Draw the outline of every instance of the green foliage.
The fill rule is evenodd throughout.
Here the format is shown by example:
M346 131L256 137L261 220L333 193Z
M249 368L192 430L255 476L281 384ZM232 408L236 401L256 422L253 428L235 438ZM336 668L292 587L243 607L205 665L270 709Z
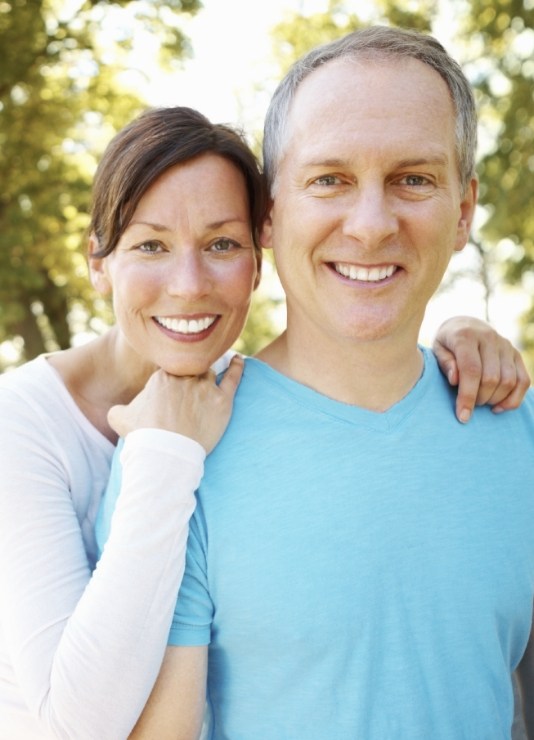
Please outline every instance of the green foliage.
M245 327L240 337L235 346L236 350L245 355L252 355L256 353L274 339L277 334L279 333L272 319L273 312L282 301L273 298L262 293L254 295L250 313Z
M283 73L297 59L318 44L326 43L347 33L375 22L412 28L422 31L430 31L431 21L437 11L437 0L420 0L416 4L411 0L376 0L373 4L369 3L366 8L366 17L360 16L351 11L354 4L340 0L329 0L326 11L303 16L296 13L289 15L285 21L277 25L273 31L275 50Z
M167 62L188 52L187 42L176 25L179 13L195 13L200 6L199 0L85 1L66 3L59 0L0 0L0 179L2 186L0 193L0 342L22 336L24 343L22 359L28 359L45 350L70 346L73 332L71 310L78 306L77 317L109 316L109 310L94 294L87 279L84 232L87 225L91 178L99 155L110 137L144 107L143 101L121 84L121 74L131 68L131 50L135 34L142 28L145 35L157 36L160 52Z
M236 350L247 355L253 355L265 346L277 336L286 320L275 321L275 313L281 313L284 306L284 300L281 288L277 282L275 266L271 251L264 250L261 285L253 295L251 310L245 327L239 339L235 345Z
M485 207L489 217L481 229L486 243L493 246L507 240L506 263L502 265L501 275L512 284L531 284L534 273L534 211L532 207L534 183L534 5L528 0L472 0L463 32L470 41L467 50L474 70L482 121L486 137L486 151L479 162L480 185L480 201ZM534 303L523 320L523 337L525 353L534 370Z
M509 264L508 276L515 281L527 270L531 270L534 256L534 216L531 205L534 188L534 27L534 8L527 10L523 2L482 2L476 0L472 11L480 17L476 28L472 17L467 30L478 45L478 53L491 62L478 66L477 88L480 96L480 104L486 118L494 124L489 151L480 161L481 187L481 202L487 206L489 217L484 227L484 233L493 243L506 236L514 240L518 246L517 260Z
M273 38L276 55L280 61L282 72L286 71L292 63L312 48L318 45L340 37L352 30L355 30L362 25L357 16L345 10L343 3L339 0L330 0L327 11L323 13L317 13L307 16L296 14L289 15L286 20L278 24L273 30Z
M414 29L423 32L431 32L432 27L432 23L438 12L438 4L437 0L418 0L416 3L411 0L398 0L398 2L391 2L391 0L376 0L376 5L383 21L387 21L388 25Z
M463 41L464 65L475 87L480 115L481 155L478 165L480 184L480 201L488 217L480 229L482 251L496 274L496 279L527 288L532 284L534 269L534 218L532 204L534 185L534 7L530 0L471 0L466 15L459 21L458 36ZM534 302L522 320L523 353L534 374Z

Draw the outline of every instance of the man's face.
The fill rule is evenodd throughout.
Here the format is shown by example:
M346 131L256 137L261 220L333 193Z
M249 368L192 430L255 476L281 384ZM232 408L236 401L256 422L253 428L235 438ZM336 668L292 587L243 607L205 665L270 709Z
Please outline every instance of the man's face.
M263 233L263 243L274 248L278 271L287 296L289 333L312 338L318 349L349 341L416 341L427 302L438 287L453 251L462 249L467 241L476 197L476 184L473 180L464 197L461 192L455 149L455 115L447 86L437 72L415 59L386 61L332 61L313 73L301 84L290 111L284 151L275 185L274 203Z

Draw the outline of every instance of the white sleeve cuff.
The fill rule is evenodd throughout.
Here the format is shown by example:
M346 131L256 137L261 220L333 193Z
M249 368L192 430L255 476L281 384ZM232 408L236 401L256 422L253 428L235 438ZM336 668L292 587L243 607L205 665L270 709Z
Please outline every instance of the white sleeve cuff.
M131 454L136 454L140 450L146 451L152 449L160 453L164 453L195 464L203 464L207 454L201 444L190 438L178 433L154 428L141 428L126 435L124 446L120 454L121 463L125 465L125 461Z

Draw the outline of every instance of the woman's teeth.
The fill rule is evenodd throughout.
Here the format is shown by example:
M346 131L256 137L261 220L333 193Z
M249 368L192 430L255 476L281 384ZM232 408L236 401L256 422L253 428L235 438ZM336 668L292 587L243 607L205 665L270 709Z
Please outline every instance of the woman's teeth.
M216 316L207 316L202 318L188 320L183 318L154 317L157 323L158 323L165 328L176 333L185 334L196 334L205 330L214 323Z

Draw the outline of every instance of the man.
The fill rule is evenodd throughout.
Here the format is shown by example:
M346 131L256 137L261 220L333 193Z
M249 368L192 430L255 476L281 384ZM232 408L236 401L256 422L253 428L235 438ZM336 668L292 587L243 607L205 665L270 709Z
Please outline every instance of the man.
M469 425L459 425L451 412L455 399L431 355L416 344L426 305L439 284L452 254L466 246L475 208L478 187L474 172L476 120L472 91L459 68L432 37L381 26L361 31L314 51L294 66L275 94L267 116L264 155L273 201L263 234L265 246L272 247L287 300L287 331L246 365L229 429L207 463L191 528L187 567L161 676L133 737L197 737L202 717L206 674L213 738L292 740L472 740L510 738L513 715L512 674L519 665L527 713L532 711L532 665L527 656L534 591L534 402L531 394L519 410L495 419L487 408L477 409Z

